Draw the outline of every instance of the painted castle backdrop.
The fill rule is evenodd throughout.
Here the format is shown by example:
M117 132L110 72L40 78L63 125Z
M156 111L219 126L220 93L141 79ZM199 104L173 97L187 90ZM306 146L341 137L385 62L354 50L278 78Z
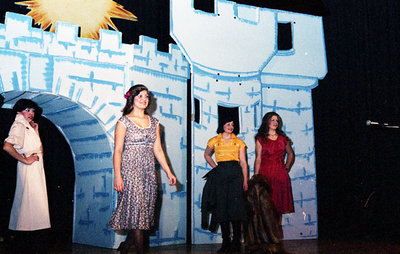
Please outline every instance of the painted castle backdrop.
M154 94L155 102L150 112L161 121L166 155L180 183L178 187L160 184L161 208L155 235L150 238L151 246L186 243L186 206L192 206L191 231L193 244L220 242L220 236L200 229L200 206L201 194L204 183L202 176L210 169L202 156L208 139L216 134L218 119L218 109L235 108L239 115L241 132L239 136L247 145L248 161L252 175L255 156L254 147L254 137L264 114L269 111L277 111L284 119L284 129L293 141L296 161L290 174L295 202L296 213L284 216L283 224L285 239L317 238L317 210L313 114L311 91L327 73L322 17L299 13L242 5L223 0L215 0L215 13L208 13L194 9L192 0L171 0L170 12L171 22L170 32L177 45L170 45L168 53L157 51L157 39L141 36L139 44L121 44L121 32L101 30L99 40L78 38L78 25L57 22L57 32L51 33L32 27L31 17L7 12L5 23L0 25L0 91L6 99L5 107L11 107L18 98L29 98L37 102L43 109L43 115L52 121L64 135L73 153L76 179L75 188L73 242L106 247L116 247L124 236L109 229L107 224L116 201L116 194L113 190L113 171L112 167L113 131L125 102L123 95L131 85L145 83ZM192 204L187 204L187 168L192 169ZM187 122L189 113L194 114L191 126L193 135L188 137ZM192 112L187 112L187 100L192 101ZM160 182L166 182L166 176L159 170ZM186 158L191 150L191 166ZM188 149L188 139L193 145Z

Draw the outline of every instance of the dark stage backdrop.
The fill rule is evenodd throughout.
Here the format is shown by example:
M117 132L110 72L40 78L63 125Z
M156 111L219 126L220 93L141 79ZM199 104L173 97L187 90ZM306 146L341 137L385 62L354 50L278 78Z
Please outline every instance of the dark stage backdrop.
M328 66L328 74L313 91L318 207L318 221L319 237L324 239L333 238L377 239L400 241L400 131L369 127L365 123L367 119L396 125L400 124L399 45L399 18L400 8L398 0L323 0L326 9L321 9L320 1L305 0L281 1L255 1L251 3L266 6L272 2L280 6L286 1L290 10L297 9L323 15ZM146 35L158 39L158 50L168 51L168 43L174 42L169 35L169 0L116 0L139 18L139 22L112 19L122 33L123 43L138 44L138 35ZM4 24L4 12L9 11L26 14L26 8L14 5L14 1L5 0L0 2L0 22ZM195 6L200 9L212 11L213 7L213 0L195 0ZM305 3L310 6L304 8Z
M341 0L323 0L330 12L329 16L324 17L324 24L328 69L328 74L313 91L317 180L319 235L324 238L340 237L351 238L376 238L400 241L400 130L366 127L366 119L396 125L400 125L400 108L399 56L400 0L359 0L355 1Z

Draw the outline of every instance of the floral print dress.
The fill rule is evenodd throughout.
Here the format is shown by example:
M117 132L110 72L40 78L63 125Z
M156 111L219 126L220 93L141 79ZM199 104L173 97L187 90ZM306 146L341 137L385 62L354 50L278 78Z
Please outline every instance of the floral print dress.
M126 133L124 143L124 149L122 154L121 169L121 174L124 185L124 189L122 193L118 192L117 205L111 217L109 224L112 229L117 230L128 230L133 229L148 230L154 223L154 213L157 195L157 182L155 168L155 158L153 150L158 122L156 118L149 116L150 122L150 127L142 128L138 126L126 116L122 116L118 121L126 127Z

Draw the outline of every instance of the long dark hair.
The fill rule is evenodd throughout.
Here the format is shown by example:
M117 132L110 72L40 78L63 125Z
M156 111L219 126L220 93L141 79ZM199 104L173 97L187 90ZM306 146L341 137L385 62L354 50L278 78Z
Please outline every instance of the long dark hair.
M138 84L133 86L125 93L126 103L122 111L124 116L132 112L134 103L134 97L135 97L141 93L139 92L146 91L147 91L149 96L149 102L147 108L151 103L151 95L146 86L142 84ZM148 113L146 112L145 112L146 114Z
M278 126L276 130L277 134L287 138L287 139L291 144L292 142L282 129L283 123L282 118L275 112L269 112L265 114L262 120L262 123L258 130L258 131L255 137L256 139L258 138L262 138L264 142L265 142L269 132L269 123L270 119L274 116L277 116L278 120Z

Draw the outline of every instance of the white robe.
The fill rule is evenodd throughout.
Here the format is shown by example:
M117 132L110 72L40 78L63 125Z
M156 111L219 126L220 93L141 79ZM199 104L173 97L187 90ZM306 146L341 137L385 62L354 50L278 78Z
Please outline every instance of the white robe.
M5 141L12 144L15 149L22 155L29 156L36 152L40 159L29 166L18 161L17 168L17 177L15 194L10 216L9 229L13 230L30 231L50 228L50 222L46 184L42 153L40 149L41 145L41 139L25 118L21 114L17 114L15 120L10 129L9 134Z

